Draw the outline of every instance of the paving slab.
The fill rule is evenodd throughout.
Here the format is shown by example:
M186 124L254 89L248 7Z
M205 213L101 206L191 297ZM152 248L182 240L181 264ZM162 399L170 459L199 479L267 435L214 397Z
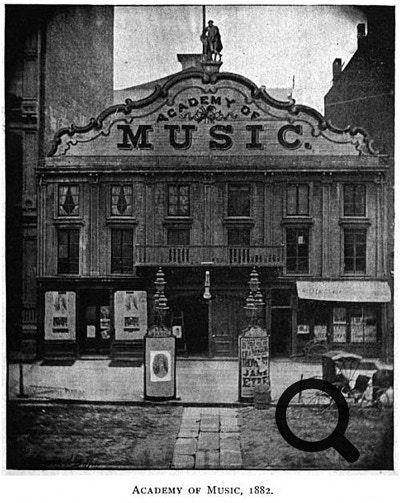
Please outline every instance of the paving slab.
M222 453L222 451L237 452L241 453L241 448L240 441L239 439L220 439L220 449Z
M205 423L201 422L200 425L200 431L203 432L219 432L220 428L219 422L215 422L211 423L212 422Z
M199 432L198 427L196 430L186 429L185 430L181 428L178 434L178 438L197 438L199 434Z
M195 458L194 456L184 455L174 455L172 465L173 468L187 469L191 469L194 468L195 462Z
M223 433L239 433L240 431L239 427L238 425L222 424L221 424L220 428L220 432Z
M195 469L208 469L219 468L219 451L197 451L195 458Z
M218 450L219 448L219 435L218 433L210 432L200 432L197 443L197 451L202 450Z
M174 455L194 455L196 451L197 440L194 438L178 438L176 442L174 451Z
M200 426L200 424L199 422L189 421L182 421L180 427L181 429L194 430L198 431Z
M221 416L220 419L221 425L225 425L238 426L238 418L236 417L227 417Z
M235 451L221 450L220 453L220 467L223 468L238 468L242 467L242 456L240 452Z

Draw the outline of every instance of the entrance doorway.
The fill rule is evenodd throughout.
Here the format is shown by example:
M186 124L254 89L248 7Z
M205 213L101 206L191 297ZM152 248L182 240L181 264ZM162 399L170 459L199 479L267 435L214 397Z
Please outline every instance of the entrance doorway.
M184 325L184 334L188 356L201 356L208 357L208 307L206 302L200 298L186 296L188 297L180 297L170 301L170 305L173 312L179 313L179 312L183 313Z
M80 342L79 346L80 354L93 355L106 355L110 353L111 330L111 309L109 291L88 291L80 294Z
M271 327L270 352L272 357L288 357L291 352L291 308L271 308Z

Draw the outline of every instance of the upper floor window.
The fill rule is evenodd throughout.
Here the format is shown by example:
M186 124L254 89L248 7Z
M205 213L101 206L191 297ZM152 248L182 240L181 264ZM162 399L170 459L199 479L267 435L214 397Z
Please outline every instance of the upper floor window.
M122 274L131 273L133 270L133 229L111 229L111 273Z
M299 273L308 273L309 267L309 229L286 229L286 268L288 272Z
M228 246L250 246L250 229L239 229L231 228L233 229L228 229Z
M366 229L344 229L344 272L351 273L366 273Z
M112 185L111 188L111 216L132 216L132 185Z
M79 204L79 185L58 185L58 216L78 216L80 211Z
M57 266L58 274L79 274L79 229L60 229L58 232L58 262Z
M190 229L169 228L167 231L167 244L173 246L186 246L190 244Z
M344 216L365 216L365 208L366 196L365 185L347 184L344 187Z
M234 185L232 184L228 186L228 208L227 212L228 216L250 216L250 186L241 184L242 185Z
M168 185L168 216L190 216L190 204L189 185Z
M287 215L309 215L309 186L306 184L291 184L287 186Z

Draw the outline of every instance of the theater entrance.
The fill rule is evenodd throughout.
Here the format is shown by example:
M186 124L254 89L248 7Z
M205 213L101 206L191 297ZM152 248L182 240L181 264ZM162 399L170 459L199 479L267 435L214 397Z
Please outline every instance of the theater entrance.
M80 305L80 326L79 353L82 355L108 355L110 351L111 335L111 307L109 291L91 291L81 292L79 301Z
M182 335L186 346L186 352L187 356L208 357L209 344L208 329L208 305L202 298L186 296L170 300L170 306L172 313L176 316L181 312L183 321L183 331Z

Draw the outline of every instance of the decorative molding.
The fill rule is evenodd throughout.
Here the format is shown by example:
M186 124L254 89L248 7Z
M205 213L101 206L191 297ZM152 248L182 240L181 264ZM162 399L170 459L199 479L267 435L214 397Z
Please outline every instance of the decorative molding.
M200 78L203 84L215 84L220 81L227 80L237 83L250 90L252 100L261 100L273 108L287 112L289 116L289 123L295 121L302 112L317 121L318 131L314 129L313 136L317 136L324 131L340 135L349 134L352 138L359 134L364 138L356 147L361 156L363 143L368 154L377 155L378 153L373 146L373 141L367 132L362 128L349 126L344 129L337 128L331 122L326 120L319 112L305 105L297 105L293 99L285 102L277 101L267 93L264 86L260 87L245 77L237 74L225 72L208 74L199 70L192 70L179 73L169 78L162 86L156 85L153 93L146 98L135 101L127 99L124 104L113 105L105 110L96 118L91 118L85 126L77 126L73 124L69 127L62 128L55 133L48 156L54 156L62 142L64 136L72 137L76 134L86 133L90 131L101 131L105 120L113 115L121 114L128 115L134 110L140 109L152 104L158 99L167 99L170 89L178 83Z

